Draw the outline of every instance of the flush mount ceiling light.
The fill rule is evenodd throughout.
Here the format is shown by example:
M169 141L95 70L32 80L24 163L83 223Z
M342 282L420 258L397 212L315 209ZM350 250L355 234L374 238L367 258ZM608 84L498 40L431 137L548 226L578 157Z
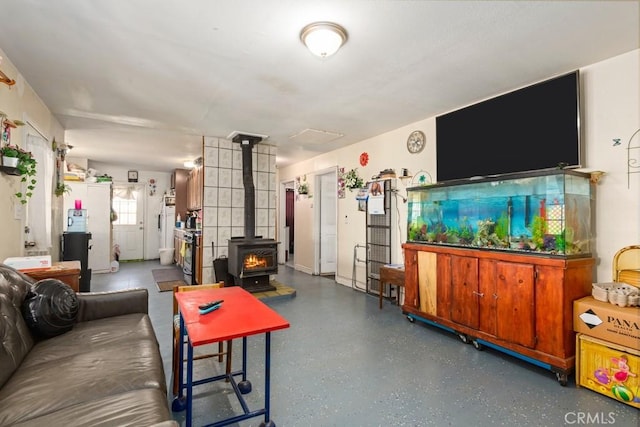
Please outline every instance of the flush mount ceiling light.
M337 24L329 22L315 22L306 26L301 30L300 37L302 41L313 54L323 58L333 55L347 40L347 33L344 28Z

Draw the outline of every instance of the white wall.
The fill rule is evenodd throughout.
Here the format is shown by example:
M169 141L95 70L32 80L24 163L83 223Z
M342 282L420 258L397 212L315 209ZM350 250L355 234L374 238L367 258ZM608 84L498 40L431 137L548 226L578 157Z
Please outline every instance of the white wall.
M586 150L586 164L589 170L599 170L607 172L596 189L595 234L598 281L612 281L612 258L616 251L625 246L640 243L640 174L627 175L627 157L629 140L633 133L640 128L640 49L635 51L597 63L581 69L583 104L583 121ZM621 144L614 147L613 138L621 138ZM640 146L640 135L636 135L634 146ZM640 164L640 152L635 155L636 164Z
M630 137L640 126L640 90L639 86L640 64L640 49L581 68L583 112L583 146L586 150L586 162L584 171L602 170L607 173L596 187L595 202L595 236L594 255L597 261L597 281L611 281L612 257L617 250L625 246L640 243L640 174L631 175L631 185L627 189L627 145ZM278 170L279 183L290 181L301 175L307 174L307 181L313 183L313 173L332 166L344 167L346 171L356 166L365 181L383 169L392 168L399 174L401 168L407 168L412 174L422 169L435 177L435 117L431 117L361 142ZM365 243L365 213L358 211L354 193L347 192L347 198L338 200L338 265L336 281L351 286L354 245ZM312 269L313 238L311 229L298 228L298 223L314 223L308 219L299 216L313 215L313 209L296 209L296 227L295 234L296 264L301 264L300 269ZM400 247L406 239L407 205L398 201L399 222L393 231L393 243L392 263L404 262ZM427 138L427 145L421 153L413 155L406 151L406 138L412 130L423 130ZM369 153L369 164L363 168L358 164L361 152ZM365 280L364 266L356 269L356 280L361 283ZM401 194L406 195L404 188L409 183L398 180L397 185ZM613 138L621 138L622 145L613 146Z
M64 140L64 131L60 124L18 71L4 52L0 49L0 55L3 59L0 67L5 74L16 81L15 86L0 85L0 111L6 113L10 119L17 119L30 123L50 141L54 138L60 142ZM7 175L0 173L0 204L0 224L2 224L0 235L2 242L0 246L0 262L8 257L20 256L24 255L24 217L15 218L14 207L20 204L14 193L20 189L20 177ZM52 243L51 254L54 261L59 259L59 245L56 244L62 232L62 198L53 197L51 210L52 220ZM23 126L12 130L11 142L23 146L25 134Z
M160 212L163 196L170 186L171 173L154 171L148 171L138 170L138 184L145 184L145 193L144 234L144 259L159 259L160 235L157 226L158 216ZM88 164L90 168L96 169L98 175L106 174L112 177L114 183L128 183L127 173L130 168L123 167L115 164L96 162L89 160ZM156 191L154 195L150 195L149 179L155 179L156 183Z

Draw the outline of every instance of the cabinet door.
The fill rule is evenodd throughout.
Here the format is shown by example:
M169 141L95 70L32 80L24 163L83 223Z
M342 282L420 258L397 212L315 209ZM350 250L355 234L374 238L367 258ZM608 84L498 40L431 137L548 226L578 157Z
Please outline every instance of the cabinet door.
M503 262L496 262L496 325L498 338L532 348L535 346L534 269L534 265Z
M404 291L405 295L403 304L416 310L418 307L418 274L417 251L413 250L405 249L405 284Z
M478 301L479 296L478 275L478 259L474 257L467 257L451 255L451 320L477 330L479 326Z

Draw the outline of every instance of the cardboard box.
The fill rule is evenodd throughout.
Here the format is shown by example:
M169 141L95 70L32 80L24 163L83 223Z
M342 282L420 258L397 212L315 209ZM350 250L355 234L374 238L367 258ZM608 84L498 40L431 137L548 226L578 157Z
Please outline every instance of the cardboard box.
M16 257L11 257L4 260L3 263L17 270L28 270L35 269L50 268L52 264L50 254L45 256L38 256Z
M579 333L577 337L576 381L577 385L587 388L636 408L640 408L640 351L626 347L613 344Z
M635 349L640 349L640 307L620 307L609 303L595 300L591 295L574 301L573 321L574 331L612 343Z

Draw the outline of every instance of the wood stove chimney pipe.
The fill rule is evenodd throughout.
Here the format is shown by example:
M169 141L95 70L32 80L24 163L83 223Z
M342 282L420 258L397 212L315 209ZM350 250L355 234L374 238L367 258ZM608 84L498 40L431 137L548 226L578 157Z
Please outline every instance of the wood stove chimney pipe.
M240 144L242 152L242 169L244 192L244 239L251 239L255 238L255 187L253 182L252 165L252 154L254 145L260 142L263 138L250 135L239 134L233 137L232 141Z

